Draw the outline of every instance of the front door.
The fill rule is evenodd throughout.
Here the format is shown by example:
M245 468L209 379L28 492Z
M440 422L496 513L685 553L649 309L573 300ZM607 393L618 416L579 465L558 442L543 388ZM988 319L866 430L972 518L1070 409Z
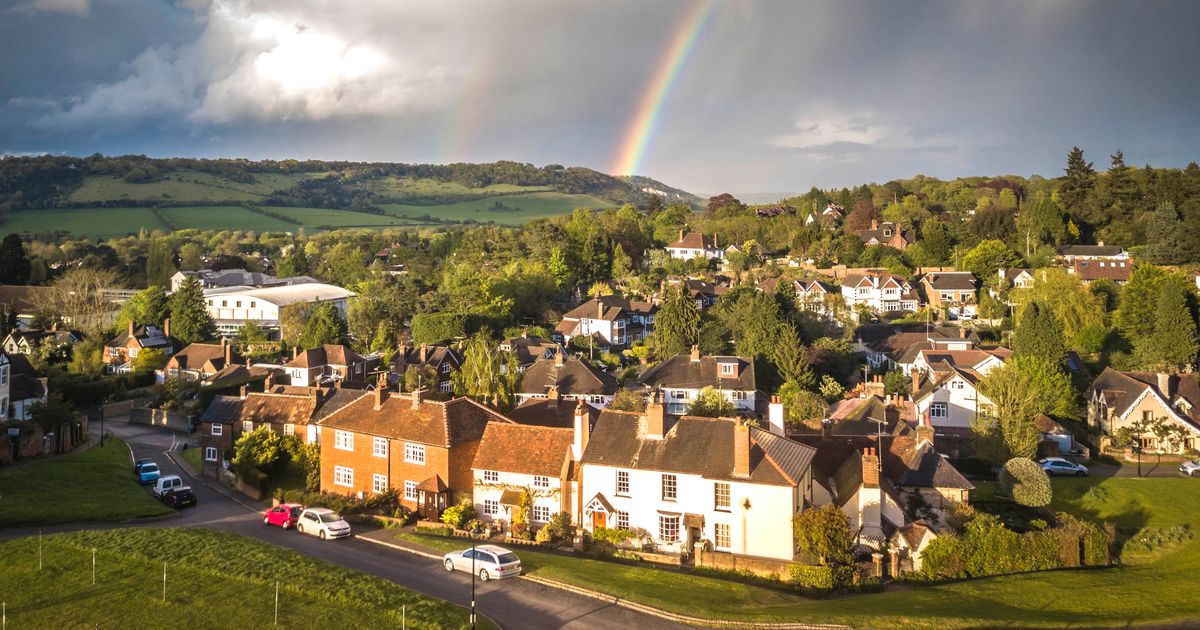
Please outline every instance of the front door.
M607 514L604 512L596 511L593 514L593 531L602 528L606 527L607 518L606 520Z
M418 510L422 517L428 520L438 520L439 516L438 509L438 495L434 493L421 491Z

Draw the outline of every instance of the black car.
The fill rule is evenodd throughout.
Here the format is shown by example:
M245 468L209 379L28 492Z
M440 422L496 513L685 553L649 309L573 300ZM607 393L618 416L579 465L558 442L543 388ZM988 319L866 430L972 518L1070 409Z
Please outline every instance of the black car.
M197 497L189 486L179 486L175 488L163 493L161 499L163 503L173 508L178 509L185 507L193 507L197 505Z

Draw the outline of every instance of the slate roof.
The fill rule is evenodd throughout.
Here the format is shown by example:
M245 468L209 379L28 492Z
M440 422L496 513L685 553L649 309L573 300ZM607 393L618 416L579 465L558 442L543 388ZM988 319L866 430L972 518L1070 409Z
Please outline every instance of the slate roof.
M897 485L904 487L969 489L975 488L948 460L936 452L933 444L927 441L921 441L915 435L893 437L883 458L884 474Z
M427 400L414 409L410 398L386 394L380 409L374 409L375 393L370 393L348 404L327 416L320 422L321 426L377 436L444 447L449 447L464 442L478 440L482 435L485 427L490 421L511 422L508 418L479 404L468 398L457 398L447 402Z
M48 379L31 376L24 374L13 373L10 378L10 389L9 396L11 401L21 401L33 399L40 399L46 396Z
M524 335L505 340L500 345L500 350L515 354L517 360L520 365L527 365L537 360L551 357L553 352L561 348L557 342L534 335L530 336Z
M59 345L72 343L82 339L83 335L79 331L63 330L23 329L14 329L9 333L8 338L11 338L14 343L20 343L21 340L25 340L31 346L37 346L44 340L49 338Z
M1064 245L1058 247L1056 251L1061 256L1096 257L1113 257L1121 255L1124 250L1118 246L1088 245Z
M855 232L865 244L873 239L880 244L887 244L898 235L909 243L915 242L917 237L915 230L902 230L893 223L887 222L883 222L874 229L866 229ZM884 235L890 229L890 235Z
M510 419L519 424L537 426L567 428L573 428L575 412L579 401L560 398L553 399L547 398L529 398L507 414ZM589 422L594 422L599 413L596 408L585 404L584 407L589 417Z
M543 359L537 361L524 371L518 391L524 394L546 394L552 386L556 386L559 396L596 395L614 395L619 386L617 379L610 374L589 365L577 357L569 356L559 366L555 359Z
M900 428L900 410L889 406L877 396L871 395L864 398L857 398L844 400L837 403L829 410L828 417L832 424L831 433L835 436L874 436L881 430L880 421L882 421L882 431L888 435Z
M205 410L201 417L202 422L222 424L231 424L240 420L243 401L239 396L216 395Z
M173 344L174 340L166 335L162 329L157 326L151 325L142 325L135 328L133 336L138 342L140 347L145 348L161 348L169 346ZM131 337L126 330L108 342L108 347L126 347Z
M398 365L402 363L406 366L411 365L426 365L435 366L448 362L456 366L460 366L462 361L457 352L445 345L425 345L426 356L424 361L421 360L421 347L412 347L402 346L393 361Z
M179 370L201 370L207 363L211 363L217 372L226 366L225 357L226 345L218 344L192 343L185 347L170 358L177 365ZM231 351L229 364L235 364L244 363L244 359L236 352Z
M721 389L732 390L756 391L756 384L753 360L747 357L709 356L700 357L699 361L692 361L690 354L679 354L671 357L646 371L638 380L639 384L653 388L677 388L698 389L708 386ZM721 363L737 363L738 377L721 377L720 372Z
M657 313L658 307L649 303L632 301L612 294L591 299L562 315L564 320L599 319L610 321L614 321L621 318L630 312L645 314Z
M734 455L733 448L735 424L729 419L685 416L678 418L667 417L667 428L662 439L647 438L644 415L604 409L592 430L581 463L623 468L699 475L705 478L776 485L794 485L800 483L810 466L815 449L785 438L751 427L750 475L748 479L733 476Z
M501 423L488 423L485 429L472 466L475 469L544 476L558 478L575 436L572 429Z
M1131 408L1144 391L1150 390L1158 394L1172 409L1175 413L1187 419L1194 426L1200 429L1200 383L1194 375L1169 375L1168 380L1168 391L1162 392L1158 386L1158 374L1150 372L1127 372L1106 368L1093 382L1088 391L1089 400L1097 395L1101 396L1113 415L1122 416ZM1190 407L1186 413L1174 404L1180 398L1187 401Z
M935 290L958 291L973 291L977 288L978 283L974 275L969 272L931 272L924 276L923 281Z
M305 350L283 366L290 368L309 368L329 365L340 366L348 366L364 362L365 359L346 345L327 344L320 347Z

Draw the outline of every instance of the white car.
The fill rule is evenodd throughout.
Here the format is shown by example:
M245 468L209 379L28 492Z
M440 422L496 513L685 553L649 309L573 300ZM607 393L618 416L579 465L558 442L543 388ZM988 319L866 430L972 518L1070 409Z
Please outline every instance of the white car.
M468 573L473 572L484 582L494 578L501 579L519 576L522 570L521 563L517 556L510 550L494 545L482 545L471 548L445 554L444 559L444 565L448 571L462 570Z
M1179 468L1180 472L1187 476L1196 477L1200 477L1200 460L1193 460L1191 461L1187 461L1181 464Z
M1071 462L1061 457L1049 457L1039 461L1042 468L1048 475L1055 476L1087 476L1089 471L1085 466Z
M347 537L351 534L350 525L338 514L332 510L325 508L307 508L300 515L295 525L296 531L302 534L308 534L317 536L322 539Z
M154 496L161 500L164 494L171 490L184 486L184 482L179 475L166 475L157 479L152 490Z

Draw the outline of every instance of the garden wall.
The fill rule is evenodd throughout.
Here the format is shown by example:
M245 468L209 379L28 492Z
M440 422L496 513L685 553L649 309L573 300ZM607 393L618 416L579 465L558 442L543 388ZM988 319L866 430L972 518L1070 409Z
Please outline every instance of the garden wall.
M129 413L129 422L131 423L162 427L181 432L191 432L191 423L184 414L143 407L134 407Z

